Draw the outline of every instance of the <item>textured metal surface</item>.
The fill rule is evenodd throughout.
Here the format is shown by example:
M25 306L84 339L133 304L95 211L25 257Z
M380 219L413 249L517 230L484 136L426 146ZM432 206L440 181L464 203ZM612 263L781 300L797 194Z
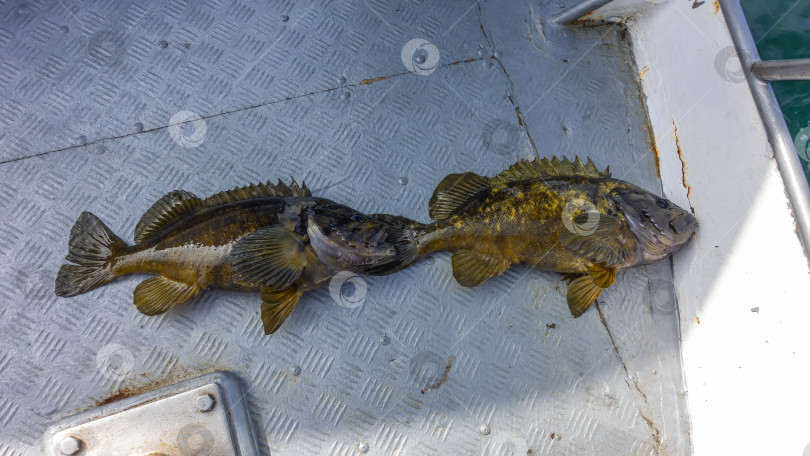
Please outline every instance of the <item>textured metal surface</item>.
M46 432L43 444L45 453L49 456L81 455L88 456L126 455L181 456L199 455L214 456L256 456L256 450L252 430L249 426L242 390L237 377L226 373L214 373L116 402L79 414L53 426Z
M52 295L53 278L65 254L68 230L81 210L91 210L127 240L141 214L163 193L179 187L204 196L239 184L292 176L306 181L313 192L363 210L392 212L427 221L427 202L433 188L446 173L470 170L491 175L519 157L586 154L619 177L653 190L660 189L632 56L619 28L549 28L547 18L561 6L525 1L501 3L361 1L304 3L285 2L169 1L123 3L9 2L0 5L0 187L5 197L0 203L0 273L0 455L37 454L47 426L110 397L129 395L211 371L227 368L241 375L263 454L509 454L684 454L690 449L678 344L677 313L669 263L622 272L596 308L575 321L569 316L559 275L517 268L472 290L455 284L446 254L436 256L393 276L365 279L368 291L360 306L337 306L326 289L309 294L278 334L263 336L257 296L213 291L160 317L142 317L130 302L137 278L128 278L69 300Z

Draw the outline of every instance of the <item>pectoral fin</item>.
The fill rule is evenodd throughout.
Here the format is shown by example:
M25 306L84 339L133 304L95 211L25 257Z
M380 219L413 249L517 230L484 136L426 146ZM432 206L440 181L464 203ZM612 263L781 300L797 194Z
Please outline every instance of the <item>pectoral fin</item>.
M501 275L510 266L511 262L507 260L494 258L467 250L459 250L452 255L452 264L453 274L458 283L465 287L473 287L478 285L495 275Z
M266 335L272 334L278 330L281 325L295 308L300 298L301 294L297 287L289 287L282 290L278 290L266 287L262 287L261 296L262 300L261 311L261 317Z
M134 291L134 304L140 312L146 315L156 315L164 313L175 304L179 304L186 301L194 296L199 292L199 288L194 285L172 280L162 276L156 276L145 280L138 285Z
M259 229L241 240L234 246L233 255L233 266L236 273L241 280L260 284L265 287L276 289L284 289L290 286L300 275L307 263L304 246L298 235L281 228L273 227Z
M569 285L567 295L567 300L572 316L576 319L583 314L597 298L601 295L602 291L612 285L615 281L616 269L596 264L587 266L588 274L572 279Z
M621 222L617 217L603 214L595 214L597 218L595 222L590 219L591 214L582 214L571 221L571 226L561 232L560 238L561 244L567 249L584 258L610 266L623 266L630 263L633 255L634 239L632 234Z

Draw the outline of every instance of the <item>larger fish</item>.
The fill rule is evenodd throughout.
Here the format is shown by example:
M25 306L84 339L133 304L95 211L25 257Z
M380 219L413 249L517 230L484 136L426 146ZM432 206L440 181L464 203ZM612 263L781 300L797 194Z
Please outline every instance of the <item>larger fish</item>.
M396 258L396 249L387 238L411 222L404 218L381 214L369 216L326 199L313 197L305 186L279 184L263 184L223 191L204 200L186 191L173 191L158 200L143 216L136 227L133 246L127 245L95 216L87 212L82 213L71 230L67 260L73 263L61 266L56 279L55 294L66 297L84 293L130 273L156 274L137 285L134 292L134 305L145 315L159 314L209 288L262 292L261 316L266 334L275 332L294 309L304 292L324 285L339 271L363 272L368 267L381 265ZM310 241L311 235L315 237L316 249Z
M611 178L609 170L598 171L590 159L585 164L578 158L573 161L555 158L518 162L491 179L471 172L447 175L438 186L429 202L429 215L435 222L429 225L412 226L397 243L400 259L371 268L367 273L387 273L406 267L426 255L439 250L452 250L453 275L461 286L473 287L519 263L545 270L569 274L567 300L571 314L578 318L614 282L617 270L660 260L681 249L692 237L698 225L693 214L660 197L627 182Z

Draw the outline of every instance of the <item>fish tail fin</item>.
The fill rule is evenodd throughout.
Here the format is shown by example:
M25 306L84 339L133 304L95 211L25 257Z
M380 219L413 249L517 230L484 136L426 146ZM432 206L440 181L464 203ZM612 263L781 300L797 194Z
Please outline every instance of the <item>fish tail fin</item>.
M99 219L94 215L88 212L83 212L78 218L71 230L69 241L69 252L66 259L73 264L62 265L58 272L55 283L55 295L63 297L69 297L82 294L112 281L117 277L109 266L109 260L115 257L117 252L127 245L118 237Z

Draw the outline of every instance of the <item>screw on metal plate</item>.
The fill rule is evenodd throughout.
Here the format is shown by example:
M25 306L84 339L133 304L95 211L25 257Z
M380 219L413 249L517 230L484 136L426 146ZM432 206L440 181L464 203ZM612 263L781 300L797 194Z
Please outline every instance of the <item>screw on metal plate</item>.
M297 366L293 366L292 371L292 375L295 376L299 376L301 373L302 372L301 367Z
M387 335L383 335L380 339L380 343L383 345L389 345L390 343L390 339Z
M60 446L60 452L64 455L69 456L78 453L81 447L81 440L74 437L70 436L61 441Z
M197 410L201 412L207 412L213 409L215 402L214 398L209 394L203 394L198 397L196 403Z
M479 427L479 432L483 435L488 435L491 433L491 429L488 425L484 424Z
M362 453L367 453L369 450L369 445L365 442L360 442L358 445L358 450Z

